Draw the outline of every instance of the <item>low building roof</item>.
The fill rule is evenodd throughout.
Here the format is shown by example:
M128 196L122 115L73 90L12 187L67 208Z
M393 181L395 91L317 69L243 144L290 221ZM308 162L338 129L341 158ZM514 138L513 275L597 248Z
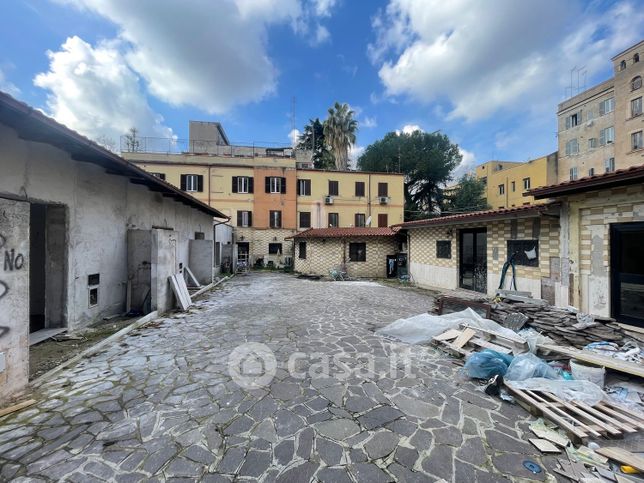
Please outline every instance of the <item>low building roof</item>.
M78 133L66 127L26 104L17 100L5 93L0 91L0 122L16 130L21 138L28 141L44 143L54 146L68 153L73 161L98 165L111 174L128 177L131 183L147 186L151 191L155 191L217 218L230 218L218 210L200 201L172 185L160 179Z
M644 165L640 165L617 170L613 172L600 174L581 178L576 180L535 188L526 192L526 195L534 196L537 199L549 198L574 194L595 190L644 182Z
M343 228L337 227L335 228L323 228L315 229L314 227L289 237L289 239L306 238L346 238L369 237L390 237L396 235L399 229L387 227L347 227Z
M474 221L488 221L500 219L517 218L521 218L537 216L542 213L547 212L558 206L558 203L542 203L544 204L526 205L505 209L490 210L471 212L442 217L438 217L420 220L410 221L400 224L395 225L391 228L399 227L405 229L420 228L429 226L467 223Z

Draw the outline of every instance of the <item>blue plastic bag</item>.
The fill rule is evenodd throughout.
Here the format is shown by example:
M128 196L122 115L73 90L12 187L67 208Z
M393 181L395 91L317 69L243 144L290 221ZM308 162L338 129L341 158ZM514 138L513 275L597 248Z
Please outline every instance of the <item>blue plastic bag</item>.
M504 375L513 359L513 356L497 352L489 349L484 350L473 354L468 357L464 367L469 377L480 379L489 379L496 375Z

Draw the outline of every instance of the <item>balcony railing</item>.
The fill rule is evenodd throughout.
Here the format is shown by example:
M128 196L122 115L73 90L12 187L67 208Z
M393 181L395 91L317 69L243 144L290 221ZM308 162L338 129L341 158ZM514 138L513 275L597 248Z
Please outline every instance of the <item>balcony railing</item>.
M129 153L133 152L146 153L179 154L190 154L235 157L284 157L288 158L295 157L294 150L288 143L261 143L261 146L254 143L247 145L238 144L234 145L221 145L213 141L195 140L173 138L139 137L121 136L120 141L120 153Z

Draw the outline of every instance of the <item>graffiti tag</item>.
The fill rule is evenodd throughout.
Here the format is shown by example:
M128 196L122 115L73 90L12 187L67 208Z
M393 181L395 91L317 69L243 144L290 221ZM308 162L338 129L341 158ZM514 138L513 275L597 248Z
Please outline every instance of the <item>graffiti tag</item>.
M1 299L8 293L9 289L9 288L6 283L1 280L0 281L0 299Z
M16 254L15 249L12 248L11 250L5 250L4 267L4 271L9 271L20 270L24 265L24 256L20 253Z

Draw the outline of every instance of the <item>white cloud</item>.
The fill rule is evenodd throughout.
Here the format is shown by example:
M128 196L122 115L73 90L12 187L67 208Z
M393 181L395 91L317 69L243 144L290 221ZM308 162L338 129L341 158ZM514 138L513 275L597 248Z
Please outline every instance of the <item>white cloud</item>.
M330 34L327 28L321 25L317 25L315 36L311 44L316 46L324 43L330 39Z
M362 127L369 128L374 128L378 126L377 120L375 116L373 117L366 116L360 123L361 128Z
M298 142L298 139L300 135L300 131L297 129L293 129L289 132L288 136L290 140L292 148L293 147L295 147Z
M366 148L363 146L356 145L352 145L349 150L349 169L355 170L357 166L357 161L359 157L363 154Z
M327 17L331 16L333 8L336 6L337 0L314 0L314 10L316 15L320 17Z
M111 139L118 143L121 135L126 133L129 128L136 127L142 136L172 137L172 130L163 124L163 118L152 110L141 89L139 78L130 68L114 42L102 42L95 48L78 37L69 37L58 52L48 52L50 63L48 72L38 74L34 80L34 85L48 90L47 105L50 114L58 121L92 139Z
M400 130L396 130L396 133L399 134L403 133L404 134L411 134L416 131L424 132L424 131L419 125L413 124L405 124Z
M18 97L21 92L19 88L14 84L7 79L2 69L0 67L0 91L3 91L14 97Z
M641 39L641 26L644 22L644 10L628 1L611 6L609 12L595 12L598 3L592 3L584 13L579 2L562 2L558 0L498 0L491 9L488 3L475 0L390 0L389 6L372 21L377 38L367 49L371 59L379 68L379 75L389 96L407 95L416 100L427 103L446 97L453 104L447 118L461 118L471 121L485 118L502 109L523 112L534 110L550 113L569 81L570 67L585 64L589 78L607 67L611 56Z
M459 179L465 174L469 173L473 171L476 165L476 157L473 152L464 149L459 147L459 151L462 157L462 160L456 168L451 173L453 180L457 181Z

